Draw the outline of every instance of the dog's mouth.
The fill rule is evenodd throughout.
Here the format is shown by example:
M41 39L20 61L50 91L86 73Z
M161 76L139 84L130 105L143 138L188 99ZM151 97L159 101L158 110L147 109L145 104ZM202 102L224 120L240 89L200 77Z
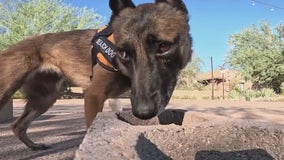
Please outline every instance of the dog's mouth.
M141 112L143 113L139 112L141 113L133 112L133 115L138 118L143 120L147 120L152 118L156 116L157 114L157 112Z
M148 120L160 115L162 113L165 111L165 107L155 107L155 109L153 111L149 110L143 110L139 112L135 111L132 110L133 115L138 118L142 120ZM160 109L157 109L158 108Z
M162 94L163 93L157 92L155 93L157 94L146 94L149 92L138 92L134 90L136 89L132 89L130 100L131 100L132 110L133 115L138 118L143 120L147 120L159 115L159 114L163 112L170 98L170 96ZM171 93L172 93L172 91L168 91Z
M158 111L157 107L151 108L153 107L139 106L137 108L135 107L137 109L132 109L133 115L138 118L144 120L150 119L156 116L157 114L158 116Z
M145 101L144 99L140 98L134 98L136 99L131 98L132 110L133 115L138 118L141 119L145 120L150 119L154 117L158 114L159 110L159 108L155 102L149 101Z

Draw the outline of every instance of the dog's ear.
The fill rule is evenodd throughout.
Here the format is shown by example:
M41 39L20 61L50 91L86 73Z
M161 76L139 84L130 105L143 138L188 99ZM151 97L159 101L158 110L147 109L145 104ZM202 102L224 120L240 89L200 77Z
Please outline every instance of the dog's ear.
M156 0L156 3L167 3L180 10L186 14L188 14L188 12L186 6L182 0Z
M112 11L114 15L118 15L120 11L124 9L125 8L132 7L130 8L135 8L135 7L134 3L130 0L110 0L109 2L109 6Z

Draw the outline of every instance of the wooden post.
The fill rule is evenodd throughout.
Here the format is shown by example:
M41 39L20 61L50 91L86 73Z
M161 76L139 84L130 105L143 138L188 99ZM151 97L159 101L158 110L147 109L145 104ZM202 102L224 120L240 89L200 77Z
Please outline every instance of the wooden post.
M214 76L213 71L214 73L213 68L213 60L212 55L210 59L211 59L211 78L212 88L212 92L211 99L214 100L214 82L215 84L214 80Z
M224 69L222 72L222 93L223 101L225 99L224 92L225 88L224 87Z
M225 69L225 65L224 63L221 67L220 65L220 69L222 77L222 98L224 101L225 97L225 92L224 94L225 87L224 85L225 79L224 80L225 76L224 77L226 70Z

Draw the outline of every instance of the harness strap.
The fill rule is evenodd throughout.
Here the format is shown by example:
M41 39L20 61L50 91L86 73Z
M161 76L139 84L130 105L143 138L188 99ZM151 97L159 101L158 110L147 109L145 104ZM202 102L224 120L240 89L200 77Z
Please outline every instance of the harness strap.
M109 26L105 26L101 28L100 28L94 37L93 36L92 43L93 46L92 51L92 69L97 63L100 65L104 68L110 71L116 72L117 70L118 72L117 67L115 60L115 57L116 55L113 35ZM93 71L92 74L90 77L91 80L93 76Z

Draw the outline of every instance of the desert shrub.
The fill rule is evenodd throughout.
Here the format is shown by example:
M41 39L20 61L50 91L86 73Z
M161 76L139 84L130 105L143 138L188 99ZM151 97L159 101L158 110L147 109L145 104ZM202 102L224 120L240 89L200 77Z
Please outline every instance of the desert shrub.
M25 97L23 93L19 90L17 92L16 91L12 97L12 99L24 99Z
M284 93L284 82L282 82L280 86L280 90L283 95Z
M273 89L263 88L265 89L260 90L262 98L263 97L276 97L277 95Z
M255 99L264 98L266 99L269 98L277 97L277 95L274 91L273 89L268 88L264 88L260 90L251 90L251 89L243 91L239 88L237 87L230 92L228 96L229 99L236 99L234 100L240 99L244 99L248 101Z
M241 97L241 93L234 89L235 90L230 91L229 95L228 96L229 99L234 99L235 100L240 98Z

